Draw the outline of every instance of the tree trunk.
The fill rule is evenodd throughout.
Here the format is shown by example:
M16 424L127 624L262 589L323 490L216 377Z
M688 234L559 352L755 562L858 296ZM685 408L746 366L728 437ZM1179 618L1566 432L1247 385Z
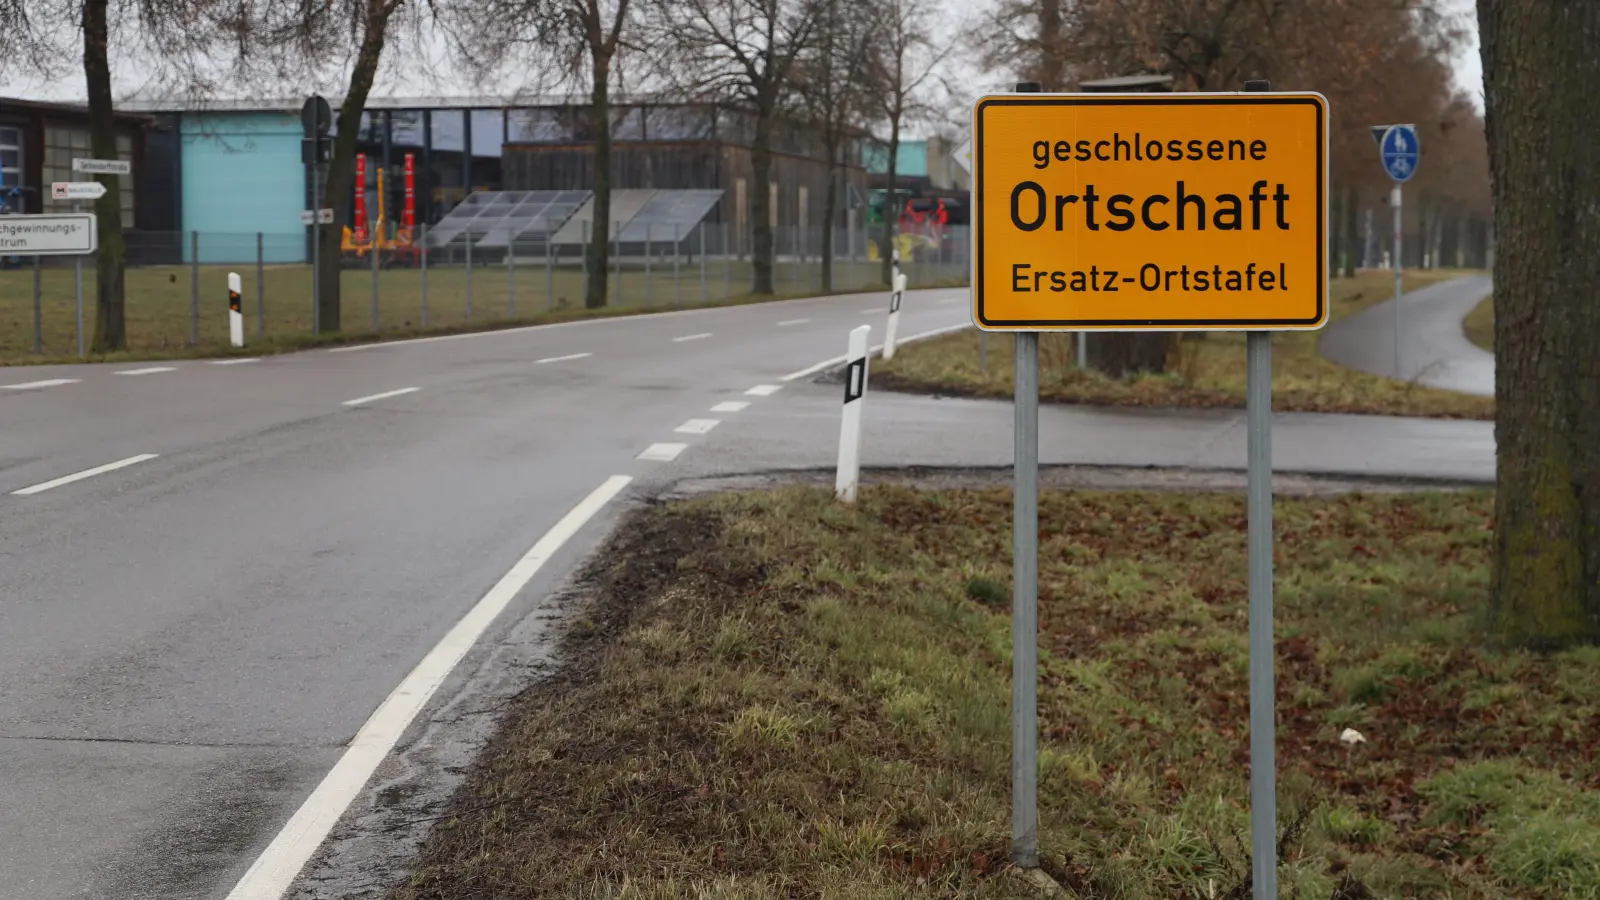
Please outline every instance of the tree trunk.
M1495 313L1497 481L1491 623L1498 637L1510 644L1544 648L1600 639L1600 354L1600 305L1594 301L1600 278L1600 119L1594 115L1593 85L1600 81L1600 4L1570 0L1478 0L1496 241Z
M1344 277L1355 277L1360 251L1360 239L1358 218L1359 200L1359 191L1353 184L1346 188L1343 210L1342 230L1344 235L1345 256L1343 273Z
M900 209L897 192L897 159L900 140L900 115L898 111L891 118L891 131L887 162L887 190L883 210L883 235L880 247L882 281L893 289L891 266Z
M839 164L838 135L830 128L825 150L828 154L827 181L824 198L823 230L821 264L821 275L822 293L827 294L833 291L834 246L834 226L838 202L838 177L842 167Z
M370 4L363 41L351 75L349 88L336 116L336 130L322 201L333 210L334 226L320 228L320 270L316 276L319 282L319 327L324 332L338 332L341 327L341 261L342 223L349 221L353 197L354 161L362 114L373 83L386 38L387 18L380 12L381 4Z
M587 253L589 274L585 304L586 308L602 308L607 304L607 278L609 254L612 177L612 134L609 110L609 55L602 51L592 51L594 76L591 91L591 120L595 143L593 198L594 216Z
M1040 0L1039 7L1038 62L1037 78L1044 92L1062 91L1065 87L1062 74L1064 61L1063 54L1059 52L1063 21L1062 0Z
M770 204L772 119L773 111L769 106L758 109L751 155L753 174L753 194L751 202L753 245L752 252L753 281L752 292L758 295L770 295L774 293L774 233L770 222L771 212Z
M124 240L122 226L120 176L98 175L94 178L106 186L106 193L95 202L98 249L96 256L96 309L91 352L103 353L125 349ZM84 3L82 25L84 37L83 62L87 86L91 151L96 159L117 160L116 133L108 54L109 30L107 16L108 0L88 0Z

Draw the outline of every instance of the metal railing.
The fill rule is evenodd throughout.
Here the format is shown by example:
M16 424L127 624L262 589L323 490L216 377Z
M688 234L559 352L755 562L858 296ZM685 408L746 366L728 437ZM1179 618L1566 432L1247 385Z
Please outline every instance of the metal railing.
M390 246L342 254L340 276L340 331L347 334L401 334L430 330L464 328L582 314L589 278L583 237L566 243L527 233L507 243L457 240L427 250L422 228L414 249ZM159 353L228 346L227 278L230 271L241 275L247 346L265 341L287 343L317 333L307 235L300 233L262 234L129 232L126 236L124 287L127 349ZM670 223L624 232L612 226L606 305L636 309L702 306L748 299L753 286L752 235L718 223L675 227ZM25 257L0 261L0 358L75 356L78 346L77 305L72 257ZM824 293L887 291L877 234L856 229L787 226L774 229L773 290L777 296L806 296ZM936 234L901 234L896 239L910 288L967 283L970 268L968 228L951 226ZM92 258L83 259L84 328L95 328L96 271ZM831 285L823 285L822 247L833 245Z

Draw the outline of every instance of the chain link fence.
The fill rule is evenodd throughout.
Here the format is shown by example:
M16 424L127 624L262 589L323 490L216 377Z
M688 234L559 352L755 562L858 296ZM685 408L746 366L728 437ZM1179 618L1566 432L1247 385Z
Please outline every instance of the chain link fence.
M247 344L288 344L326 330L315 321L309 239L303 234L262 234L129 232L126 236L124 287L127 349L151 353L222 349L228 345L227 274L240 274ZM415 249L348 250L341 255L341 332L348 334L404 334L427 330L467 328L582 314L589 278L583 244L519 240L495 248L458 238L439 247ZM752 234L711 222L685 230L653 225L642 237L614 228L607 278L607 307L633 309L669 309L749 300L753 286ZM0 257L0 359L72 357L91 344L95 325L96 274L92 257L82 258L81 286L71 257ZM825 293L887 291L884 267L876 247L882 235L851 228L775 227L773 289L777 296L810 296ZM935 232L897 235L902 267L911 288L967 284L970 272L968 228L950 227ZM832 242L831 284L824 285L823 247Z

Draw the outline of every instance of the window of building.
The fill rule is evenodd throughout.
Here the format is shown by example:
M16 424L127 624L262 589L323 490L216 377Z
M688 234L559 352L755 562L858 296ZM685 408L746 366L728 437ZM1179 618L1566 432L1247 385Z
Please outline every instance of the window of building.
M0 126L0 193L22 183L23 162L22 157L23 129L10 126Z
M711 108L702 106L667 106L649 108L646 129L649 140L702 140L711 138L713 133L713 118Z
M508 110L508 121L509 141L516 143L571 143L575 138L573 118L565 108L526 108Z

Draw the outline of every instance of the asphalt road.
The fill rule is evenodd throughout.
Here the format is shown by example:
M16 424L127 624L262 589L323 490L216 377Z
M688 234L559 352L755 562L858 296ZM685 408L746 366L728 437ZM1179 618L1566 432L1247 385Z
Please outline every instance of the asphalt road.
M563 516L614 475L631 476L623 502L688 475L830 465L836 448L838 386L812 384L798 372L844 351L848 329L867 322L881 335L886 297L856 295L303 353L232 365L194 362L0 369L0 815L0 899L224 897L344 755L353 738L444 639ZM1279 468L1476 477L1493 470L1492 436L1478 423L1286 417L1277 438ZM1173 416L1046 410L1044 460L1243 465L1243 431L1232 414ZM978 465L1009 462L1008 405L868 395L866 463L943 462ZM477 644L491 644L537 611L621 514L615 502L588 521L511 598ZM901 336L966 322L966 290L916 292L905 300Z
M1494 288L1488 276L1470 276L1437 283L1402 296L1400 304L1400 379L1448 390L1491 396L1495 393L1494 356L1466 339L1461 322ZM1323 354L1336 363L1387 377L1395 377L1395 301L1389 300L1328 326L1318 345Z

